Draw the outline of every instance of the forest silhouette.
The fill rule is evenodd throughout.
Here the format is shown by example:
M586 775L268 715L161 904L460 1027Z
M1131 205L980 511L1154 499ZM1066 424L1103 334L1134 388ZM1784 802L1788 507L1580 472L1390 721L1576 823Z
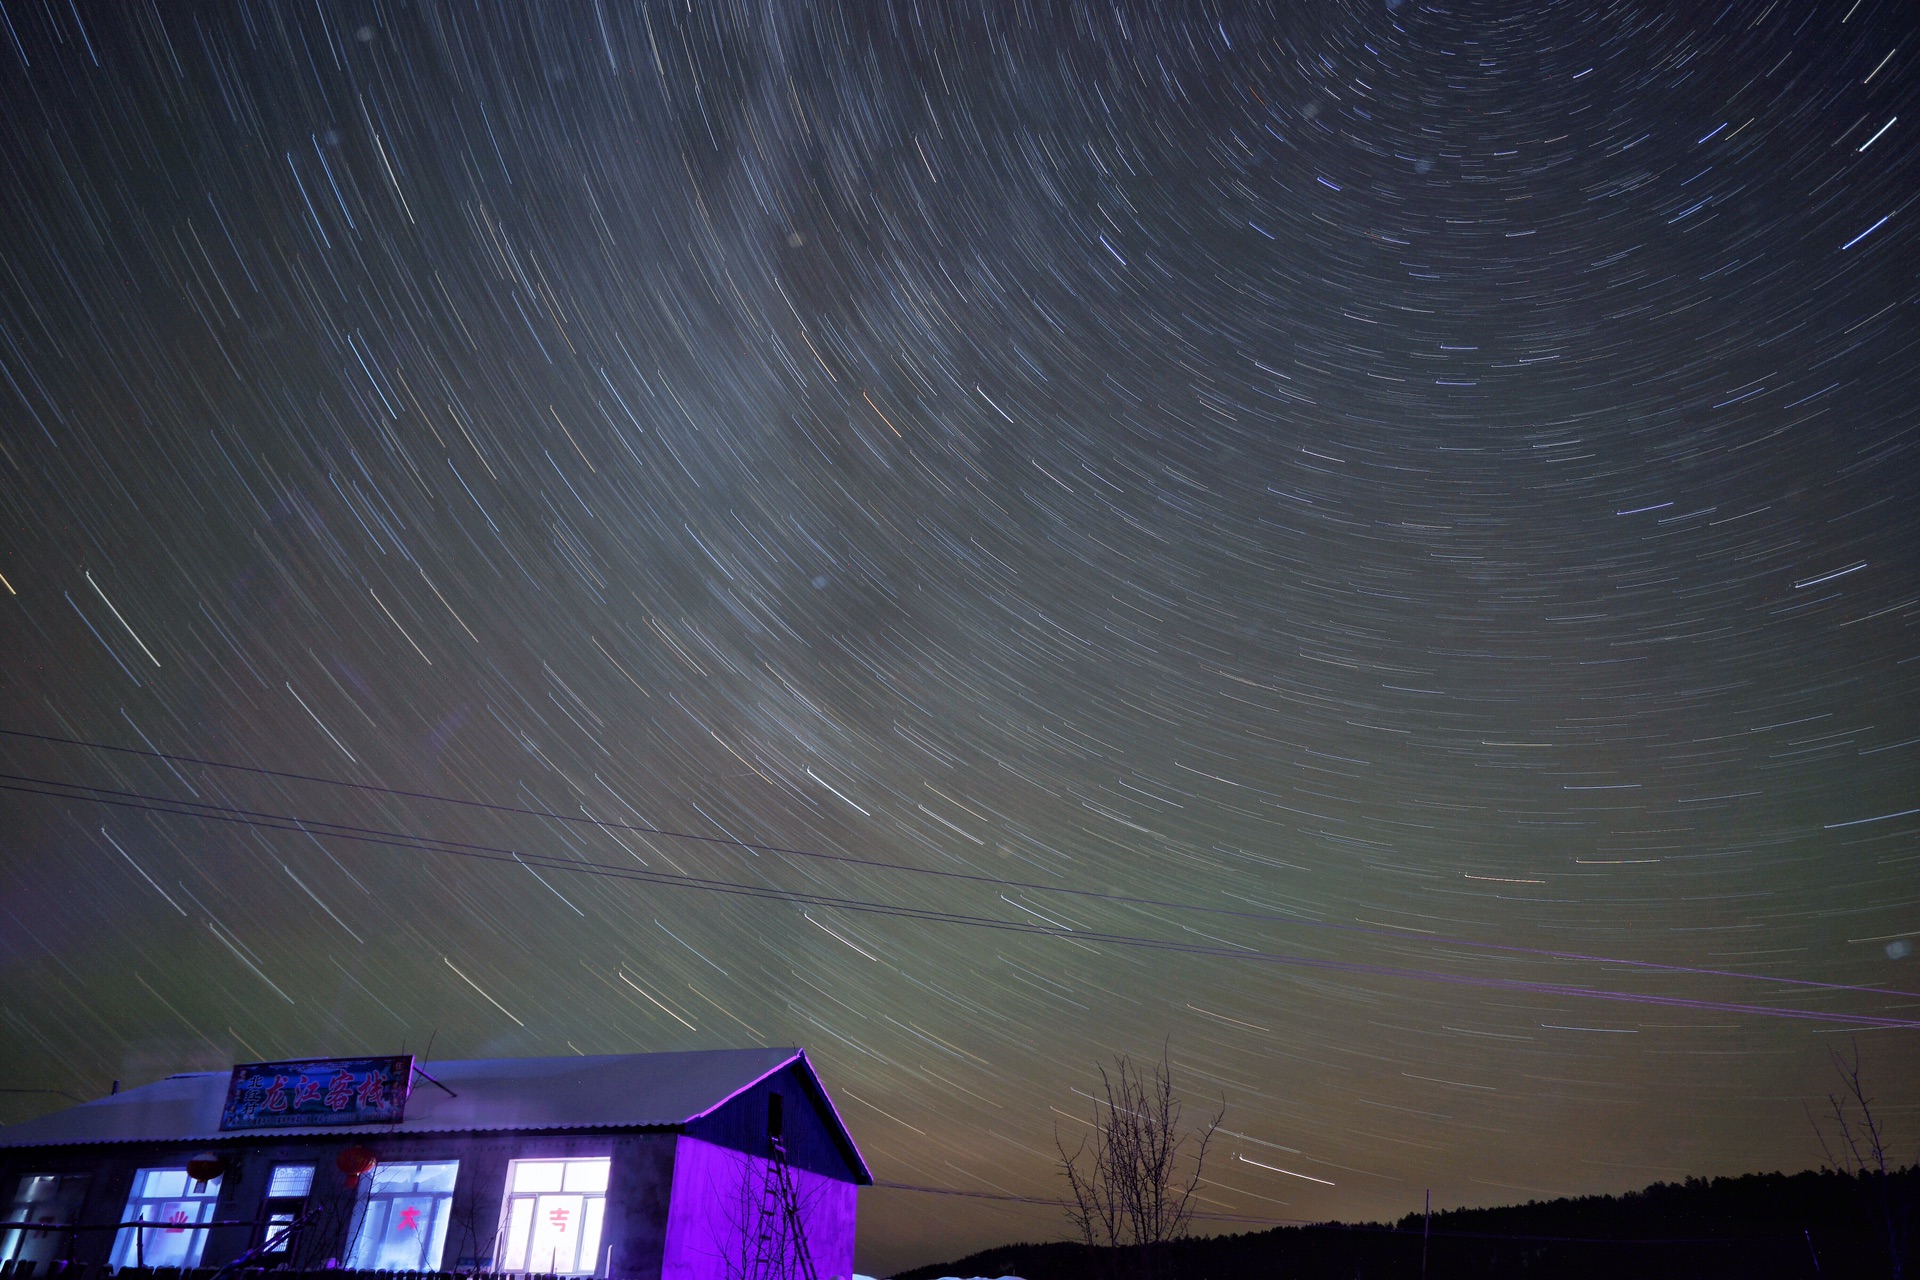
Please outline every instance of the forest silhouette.
M1920 1200L1920 1165L1890 1172L1883 1187L1872 1174L1823 1171L1658 1183L1636 1192L1531 1202L1515 1206L1434 1212L1428 1227L1420 1213L1389 1224L1318 1224L1181 1240L1169 1245L1172 1280L1359 1280L1421 1277L1431 1280L1618 1280L1807 1280L1869 1280L1902 1274L1908 1257L1893 1258L1879 1208L1883 1189L1904 1223ZM1027 1280L1109 1280L1119 1260L1079 1242L998 1246L957 1260L901 1272L893 1280L931 1280L945 1276L1017 1276ZM1910 1240L1901 1237L1892 1247L1910 1254Z

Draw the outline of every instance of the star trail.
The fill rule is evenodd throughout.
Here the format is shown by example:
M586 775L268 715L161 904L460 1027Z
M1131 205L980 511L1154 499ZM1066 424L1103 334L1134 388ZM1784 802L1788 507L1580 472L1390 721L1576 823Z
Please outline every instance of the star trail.
M1898 1142L1920 1141L1920 374L1920 42L1893 0L1662 7L1623 2L1207 4L78 4L5 0L0 57L0 1037L0 1121L166 1074L247 1060L409 1051L451 1058L805 1044L883 1185L862 1195L859 1269L877 1274L1004 1241L1063 1235L1053 1143L1083 1122L1097 1062L1167 1053L1191 1105L1228 1111L1203 1191L1208 1223L1348 1219L1638 1187L1658 1179L1813 1166L1831 1047L1855 1043Z

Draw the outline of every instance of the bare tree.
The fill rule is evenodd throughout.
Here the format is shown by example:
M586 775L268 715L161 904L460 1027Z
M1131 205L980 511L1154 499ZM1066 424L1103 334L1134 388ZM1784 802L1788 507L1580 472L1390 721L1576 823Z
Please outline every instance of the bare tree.
M465 1196L456 1194L449 1205L449 1242L452 1246L453 1260L450 1266L443 1258L442 1269L471 1276L492 1269L500 1231L497 1225L491 1233L486 1232L487 1218L483 1216L477 1179L468 1179Z
M738 1165L735 1193L722 1193L726 1221L733 1237L720 1259L723 1280L818 1280L805 1228L814 1215L819 1198L818 1189L801 1190L781 1152L768 1159L750 1158Z
M317 1169L308 1206L314 1212L310 1220L293 1232L287 1243L285 1267L292 1270L315 1270L324 1268L329 1258L345 1258L352 1242L341 1239L353 1217L357 1191L324 1166Z
M1910 1206L1889 1175L1898 1171L1881 1117L1876 1114L1863 1077L1859 1047L1855 1041L1848 1055L1829 1049L1832 1064L1842 1084L1839 1092L1828 1094L1829 1113L1816 1121L1809 1108L1808 1114L1829 1168L1866 1183L1870 1194L1870 1213L1887 1249L1892 1280L1903 1280L1908 1241Z
M1106 1259L1114 1280L1164 1280L1170 1268L1169 1245L1187 1234L1208 1147L1225 1114L1224 1103L1204 1126L1190 1132L1182 1128L1183 1106L1176 1096L1166 1051L1147 1076L1125 1054L1117 1058L1112 1072L1099 1068L1105 1099L1096 1101L1091 1132L1070 1155L1056 1129L1056 1145L1071 1197L1066 1212L1084 1242Z

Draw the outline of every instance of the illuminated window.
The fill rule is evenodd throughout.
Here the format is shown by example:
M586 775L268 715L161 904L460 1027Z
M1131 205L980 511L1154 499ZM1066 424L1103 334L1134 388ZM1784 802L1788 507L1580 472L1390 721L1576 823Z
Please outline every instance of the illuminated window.
M459 1167L457 1160L425 1163L380 1163L363 1179L346 1266L350 1269L393 1271L438 1271Z
M497 1266L501 1271L564 1275L589 1275L598 1273L599 1248L610 1169L610 1157L579 1159L524 1160L511 1162L502 1218L503 1251Z
M263 1246L268 1254L277 1255L288 1253L292 1243L294 1225L304 1211L313 1180L314 1165L278 1165L273 1168L262 1210L262 1226L257 1244Z
M7 1224L33 1223L46 1225L37 1229L7 1229L0 1233L0 1262L49 1260L65 1254L68 1234L55 1229L73 1222L72 1205L84 1190L85 1175L28 1174L20 1178L13 1201L5 1217Z
M188 1268L198 1267L207 1232L196 1228L213 1218L222 1179L200 1182L190 1179L185 1168L166 1169L143 1169L137 1172L121 1219L122 1223L153 1223L148 1227L123 1227L117 1234L110 1264L116 1268L141 1264L147 1267Z
M314 1165L278 1165L271 1172L267 1198L305 1198L310 1191L314 1173Z

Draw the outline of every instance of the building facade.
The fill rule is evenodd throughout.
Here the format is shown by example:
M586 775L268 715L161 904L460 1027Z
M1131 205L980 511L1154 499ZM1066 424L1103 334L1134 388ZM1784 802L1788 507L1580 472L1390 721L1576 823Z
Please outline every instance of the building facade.
M760 1049L663 1054L415 1063L405 1057L243 1065L231 1071L181 1074L0 1130L0 1259L157 1267L245 1265L397 1271L475 1271L605 1277L611 1280L844 1280L852 1274L857 1187L873 1182L860 1154L803 1050Z

